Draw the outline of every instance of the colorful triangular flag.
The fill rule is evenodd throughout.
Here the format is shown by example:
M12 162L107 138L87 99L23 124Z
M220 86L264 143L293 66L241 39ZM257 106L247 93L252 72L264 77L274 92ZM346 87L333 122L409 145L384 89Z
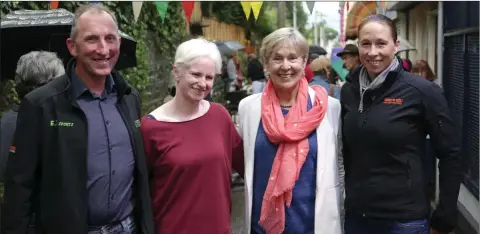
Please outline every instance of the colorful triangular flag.
M250 2L251 8L252 8L255 19L256 20L257 20L262 6L263 4L263 2L256 1L258 2Z
M314 1L307 1L306 3L308 7L310 14L312 14L314 7L316 2Z
M190 21L193 11L195 4L195 2L193 1L182 1L182 5L187 18L187 20L190 24Z
M50 1L50 9L57 9L59 5L59 1Z
M163 24L164 20L164 19L166 15L168 7L168 3L170 2L166 1L158 1L160 2L155 2L155 7L156 5L157 11L158 11L162 21Z
M134 17L135 22L137 21L140 14L143 2L139 1L134 1L133 3L132 1L132 5Z
M243 2L242 0L241 4L244 12L247 19L248 20L250 15L251 9L251 5L250 3L252 2Z

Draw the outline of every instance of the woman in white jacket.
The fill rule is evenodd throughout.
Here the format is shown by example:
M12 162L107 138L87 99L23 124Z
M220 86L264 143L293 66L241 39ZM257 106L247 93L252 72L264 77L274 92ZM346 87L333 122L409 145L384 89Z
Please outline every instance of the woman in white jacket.
M269 76L264 92L252 95L242 100L239 106L239 130L244 142L245 161L246 229L249 234L336 234L341 233L340 208L341 193L337 155L337 135L339 128L340 104L337 100L328 96L328 92L320 86L309 86L304 76L304 70L308 53L308 41L294 28L281 28L264 38L260 52L264 62L264 67Z

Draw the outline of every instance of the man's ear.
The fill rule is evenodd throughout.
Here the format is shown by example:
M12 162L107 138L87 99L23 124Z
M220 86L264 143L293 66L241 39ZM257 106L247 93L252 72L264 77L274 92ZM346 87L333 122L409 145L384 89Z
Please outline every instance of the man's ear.
M72 56L72 57L76 57L77 55L75 43L73 40L74 39L68 38L66 41L66 45L69 51Z

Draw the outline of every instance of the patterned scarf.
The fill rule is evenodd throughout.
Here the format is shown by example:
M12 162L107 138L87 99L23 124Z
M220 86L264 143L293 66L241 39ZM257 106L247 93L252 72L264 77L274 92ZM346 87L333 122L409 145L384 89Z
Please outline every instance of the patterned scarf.
M296 100L286 116L283 116L278 98L276 94L271 80L268 80L261 101L262 107L261 116L264 128L267 136L271 142L278 145L278 149L274 160L267 187L263 199L260 219L259 224L263 227L267 234L281 234L285 228L285 205L290 206L292 198L292 191L298 178L309 151L308 136L320 124L324 117L327 109L328 101L328 93L320 86L309 86L316 91L316 98L310 111L306 111L309 97L308 90L308 84L306 79L301 79Z
M381 86L384 82L389 72L394 70L398 67L399 63L397 59L395 58L394 58L390 65L382 72L375 78L374 78L372 83L370 79L369 80L369 76L365 67L365 66L362 67L360 73L359 79L360 87L360 102L358 111L361 113L363 112L363 99L365 92L369 89L375 89Z

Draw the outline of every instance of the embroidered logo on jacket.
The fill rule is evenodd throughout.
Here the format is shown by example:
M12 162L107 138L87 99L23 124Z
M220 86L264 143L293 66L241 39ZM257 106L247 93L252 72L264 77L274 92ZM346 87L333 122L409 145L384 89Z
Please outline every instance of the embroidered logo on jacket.
M403 105L403 99L399 98L385 98L383 103L386 104L399 105Z
M51 120L50 122L50 126L53 127L73 127L74 125L74 123L70 122L64 122L56 120Z
M135 127L139 128L141 125L141 124L140 120L136 120L134 121Z

